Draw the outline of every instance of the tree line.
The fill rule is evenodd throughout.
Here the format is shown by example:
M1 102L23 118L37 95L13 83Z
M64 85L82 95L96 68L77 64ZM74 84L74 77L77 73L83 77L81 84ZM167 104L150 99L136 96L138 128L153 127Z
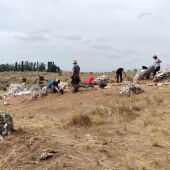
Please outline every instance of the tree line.
M30 71L37 71L46 72L44 71L53 72L61 72L60 67L58 66L53 62L48 62L47 66L45 63L41 62L32 62L26 61L22 61L20 62L15 62L15 64L0 64L0 72L13 71L19 72Z

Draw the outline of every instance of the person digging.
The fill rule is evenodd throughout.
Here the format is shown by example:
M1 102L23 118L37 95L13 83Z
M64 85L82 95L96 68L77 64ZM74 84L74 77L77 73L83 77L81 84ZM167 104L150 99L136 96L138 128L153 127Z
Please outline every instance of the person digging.
M50 80L47 86L48 91L51 93L58 93L62 94L65 92L59 88L60 80L59 78L56 78L56 80Z
M123 68L118 68L116 71L116 75L117 83L121 83L126 76L126 74ZM124 73L124 77L123 79L123 75Z

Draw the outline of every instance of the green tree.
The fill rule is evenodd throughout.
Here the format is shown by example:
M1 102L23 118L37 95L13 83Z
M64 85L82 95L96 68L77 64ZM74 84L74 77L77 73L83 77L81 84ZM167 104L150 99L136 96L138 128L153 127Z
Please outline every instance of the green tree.
M46 69L46 65L44 63L40 63L38 69L38 71L45 71Z

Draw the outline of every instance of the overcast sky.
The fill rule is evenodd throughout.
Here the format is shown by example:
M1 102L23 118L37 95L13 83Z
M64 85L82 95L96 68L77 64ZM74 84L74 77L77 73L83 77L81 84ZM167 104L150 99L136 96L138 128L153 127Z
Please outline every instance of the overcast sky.
M152 56L156 54L162 59L164 68L170 64L170 0L144 0L140 1L136 0L0 0L0 63L11 63L23 60L47 62L49 60L54 61L65 70L71 70L72 66L72 60L76 57L81 67L82 71L110 71L119 67L123 67L127 69L134 68L139 68L143 65L150 66L153 62Z

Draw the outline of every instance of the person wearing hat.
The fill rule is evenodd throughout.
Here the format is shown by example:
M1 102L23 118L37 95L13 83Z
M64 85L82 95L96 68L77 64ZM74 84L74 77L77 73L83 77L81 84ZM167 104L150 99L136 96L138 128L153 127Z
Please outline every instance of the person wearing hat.
M79 85L80 81L80 67L78 65L76 60L73 60L73 65L72 74L71 78L72 80L71 84L72 82L73 91L74 93L78 92Z
M55 79L57 80L50 80L47 86L48 91L52 93L57 93L58 92L59 94L60 90L59 87L60 79L58 78Z
M156 74L159 70L160 71L161 66L160 65L162 62L156 55L154 56L153 57L154 61L155 60L154 64L153 64L155 68L153 74L154 78Z

